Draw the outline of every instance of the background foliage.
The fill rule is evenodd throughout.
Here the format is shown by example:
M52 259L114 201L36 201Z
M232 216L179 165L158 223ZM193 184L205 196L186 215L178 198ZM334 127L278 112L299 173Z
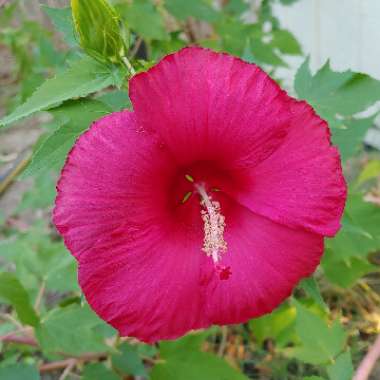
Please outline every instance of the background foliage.
M362 73L333 71L328 62L315 73L311 72L307 57L297 72L293 87L286 89L293 95L310 102L318 113L330 123L334 143L339 146L349 187L349 196L341 230L335 238L326 241L326 251L321 264L314 276L301 282L291 298L269 315L239 326L217 327L191 334L176 341L149 346L130 339L119 338L113 329L97 318L85 302L77 285L75 263L50 223L50 214L55 194L55 181L67 154L78 136L96 119L106 114L130 106L127 90L132 65L138 71L147 69L161 57L186 45L194 43L233 54L260 65L281 84L280 68L286 68L289 55L302 56L303 52L295 37L281 26L271 10L276 1L289 5L297 0L264 0L253 7L241 0L220 1L218 6L207 0L154 0L113 1L111 6L103 0L90 0L85 11L73 0L74 21L70 7L57 8L40 5L49 23L31 20L22 1L11 1L0 9L0 43L14 58L0 87L8 88L0 102L7 114L0 121L0 138L5 139L16 128L22 128L22 136L27 136L31 125L38 126L38 137L30 154L27 150L14 160L10 160L5 145L0 152L5 169L8 161L12 161L11 169L0 176L0 194L12 191L8 181L18 174L19 180L30 184L18 205L0 215L0 346L1 350L0 379L61 379L106 380L130 379L171 380L242 380L247 379L300 380L349 380L375 334L380 330L379 286L380 216L379 154L364 152L362 140L378 113L370 107L380 100L380 82Z

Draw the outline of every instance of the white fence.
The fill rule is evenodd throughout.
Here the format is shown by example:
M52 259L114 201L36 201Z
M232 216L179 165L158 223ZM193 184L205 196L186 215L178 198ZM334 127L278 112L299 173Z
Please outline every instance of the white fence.
M380 0L301 0L289 6L276 5L275 12L284 27L292 31L302 44L305 53L310 54L312 67L318 69L327 59L331 59L332 67L338 70L342 70L350 68L356 71L365 72L380 80Z

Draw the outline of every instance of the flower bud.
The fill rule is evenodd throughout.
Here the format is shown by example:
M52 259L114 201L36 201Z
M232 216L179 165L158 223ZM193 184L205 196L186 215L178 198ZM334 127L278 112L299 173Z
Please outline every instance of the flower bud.
M126 41L126 32L121 23L117 11L105 0L71 0L72 15L76 31L81 45L88 55L102 62L110 62L117 63L122 61L122 58L126 53L127 46Z

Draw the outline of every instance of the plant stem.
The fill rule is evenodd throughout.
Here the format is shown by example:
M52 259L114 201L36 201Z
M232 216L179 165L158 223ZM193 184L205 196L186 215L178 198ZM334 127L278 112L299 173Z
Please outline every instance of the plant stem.
M373 345L372 345L363 359L360 364L357 370L353 379L354 380L367 380L369 377L373 368L380 357L380 334L379 334Z
M123 58L122 56L122 59L125 65L132 76L136 74L136 72L132 65L128 59L128 58L124 56Z

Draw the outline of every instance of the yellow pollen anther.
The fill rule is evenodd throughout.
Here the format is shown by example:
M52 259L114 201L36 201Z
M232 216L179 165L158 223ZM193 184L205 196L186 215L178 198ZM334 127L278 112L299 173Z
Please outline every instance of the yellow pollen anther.
M191 191L190 191L186 193L182 200L182 203L184 203L191 197L192 193Z
M202 250L213 259L214 263L216 263L220 260L221 256L227 249L227 244L224 238L225 218L221 213L219 202L212 200L202 185L196 184L195 187L201 198L201 205L205 208L201 212L201 216L204 223L204 244Z
M189 182L193 183L194 181L193 177L188 174L186 174L185 177Z

